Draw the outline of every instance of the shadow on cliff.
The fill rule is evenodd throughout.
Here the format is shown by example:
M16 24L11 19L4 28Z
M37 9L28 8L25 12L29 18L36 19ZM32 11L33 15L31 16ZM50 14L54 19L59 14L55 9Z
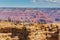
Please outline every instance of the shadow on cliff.
M19 40L29 40L28 35L29 35L29 31L24 27L22 29L12 28L4 28L0 29L0 33L12 33L11 37L14 38L12 37L18 36Z

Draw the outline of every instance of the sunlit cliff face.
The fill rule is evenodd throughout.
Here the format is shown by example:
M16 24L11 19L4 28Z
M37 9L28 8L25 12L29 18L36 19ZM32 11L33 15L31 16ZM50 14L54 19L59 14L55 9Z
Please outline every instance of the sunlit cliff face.
M14 20L19 21L23 21L28 22L26 21L33 22L37 22L46 21L47 23L50 22L48 23L56 22L60 22L60 9L56 8L51 8L53 9L49 8L44 9L42 8L0 8L0 19L3 20L8 20L8 18L9 18L14 21Z

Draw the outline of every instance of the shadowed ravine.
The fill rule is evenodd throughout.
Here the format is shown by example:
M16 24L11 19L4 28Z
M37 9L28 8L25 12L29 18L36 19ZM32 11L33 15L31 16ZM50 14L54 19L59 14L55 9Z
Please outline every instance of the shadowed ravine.
M0 33L12 33L11 37L14 38L12 37L18 36L19 40L29 40L28 36L29 34L29 33L25 27L21 28L23 29L12 28L8 28L0 29L1 30Z

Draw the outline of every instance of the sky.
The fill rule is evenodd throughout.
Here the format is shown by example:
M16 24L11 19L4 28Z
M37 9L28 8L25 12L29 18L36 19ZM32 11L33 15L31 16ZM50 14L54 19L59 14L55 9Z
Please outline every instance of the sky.
M0 0L0 7L16 7L29 8L60 8L60 1L58 0Z

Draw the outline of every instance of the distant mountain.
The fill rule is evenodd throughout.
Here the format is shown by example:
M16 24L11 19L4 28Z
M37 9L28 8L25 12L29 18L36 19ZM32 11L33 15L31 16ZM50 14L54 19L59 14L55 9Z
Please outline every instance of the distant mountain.
M33 22L37 22L46 21L48 23L56 22L60 22L60 9L58 8L0 8L0 19L3 20L8 20L8 18L9 18L14 21L14 20L19 21L26 21L27 22L28 21Z

